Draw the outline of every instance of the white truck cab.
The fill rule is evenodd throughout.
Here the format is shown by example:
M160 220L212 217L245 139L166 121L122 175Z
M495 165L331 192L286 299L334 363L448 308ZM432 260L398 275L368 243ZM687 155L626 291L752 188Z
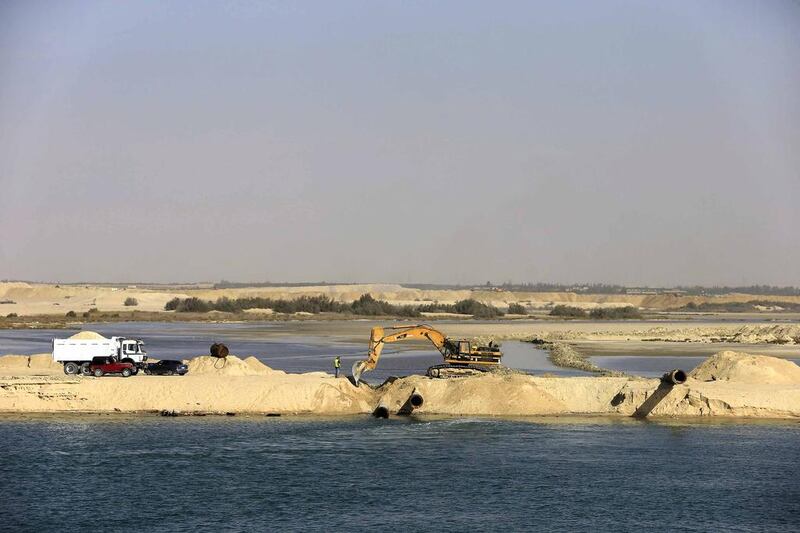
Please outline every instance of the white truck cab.
M138 368L142 367L147 358L147 354L144 347L144 343L140 340L121 337L113 337L97 339L53 339L53 360L64 364L64 373L69 374L78 374L84 367L87 368L94 357L112 357L119 361L132 363Z

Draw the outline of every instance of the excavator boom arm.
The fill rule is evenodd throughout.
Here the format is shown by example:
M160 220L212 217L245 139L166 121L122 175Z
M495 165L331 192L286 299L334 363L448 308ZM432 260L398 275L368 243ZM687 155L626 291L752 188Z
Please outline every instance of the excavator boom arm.
M387 334L381 326L373 327L371 331L368 356L366 360L356 362L353 366L353 376L357 385L362 372L372 370L376 367L384 345L408 339L428 339L444 357L447 352L447 339L441 332L427 325L418 325L414 326L400 326L389 328L393 331Z

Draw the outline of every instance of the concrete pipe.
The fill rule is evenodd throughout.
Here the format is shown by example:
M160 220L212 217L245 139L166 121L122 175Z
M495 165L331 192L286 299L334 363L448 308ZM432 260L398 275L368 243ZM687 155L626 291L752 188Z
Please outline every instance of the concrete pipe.
M388 407L382 404L379 404L375 409L373 412L373 416L377 418L383 418L385 419L389 417L389 411Z
M424 402L424 398L420 393L415 390L411 395L409 399L409 403L412 408L418 408L422 406Z
M229 356L229 350L227 346L221 343L213 343L210 348L210 354L214 357L222 358Z
M687 379L687 374L683 370L679 369L675 369L665 373L662 377L662 381L669 384L674 385L679 385L685 383Z

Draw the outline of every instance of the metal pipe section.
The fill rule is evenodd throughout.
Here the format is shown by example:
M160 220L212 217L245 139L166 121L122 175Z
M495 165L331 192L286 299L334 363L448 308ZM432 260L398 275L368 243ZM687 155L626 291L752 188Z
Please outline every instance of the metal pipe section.
M418 392L414 390L411 395L409 399L409 403L412 408L418 408L422 406L424 402L423 396Z
M665 373L662 377L662 381L668 384L675 385L679 385L685 383L687 379L687 374L683 370L679 369L675 369Z
M375 409L373 412L373 416L377 418L382 418L387 419L389 416L389 411L388 407L382 404L379 404Z
M411 394L406 401L401 407L398 412L398 414L403 415L409 415L417 408L421 407L424 403L424 399L422 395L414 389Z

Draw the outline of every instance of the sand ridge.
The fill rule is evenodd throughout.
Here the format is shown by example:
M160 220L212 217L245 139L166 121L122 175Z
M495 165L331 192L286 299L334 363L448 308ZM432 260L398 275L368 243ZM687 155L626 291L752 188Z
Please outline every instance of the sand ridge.
M323 372L294 374L273 370L253 357L243 359L229 355L224 367L216 367L222 360L206 356L190 359L187 364L196 371L180 377L138 375L127 378L116 377L64 376L60 365L47 363L48 354L0 357L0 412L134 412L167 410L185 413L240 413L369 414L379 405L386 405L393 414L399 412L415 390L424 397L424 404L415 413L460 416L523 416L580 414L682 416L800 417L800 368L792 362L770 357L731 352L721 352L698 366L691 376L705 378L710 370L717 379L710 382L692 378L684 385L666 386L659 380L633 377L548 377L509 372L451 379L434 379L417 375L395 379L375 388L364 385L356 387L347 379L337 379Z

